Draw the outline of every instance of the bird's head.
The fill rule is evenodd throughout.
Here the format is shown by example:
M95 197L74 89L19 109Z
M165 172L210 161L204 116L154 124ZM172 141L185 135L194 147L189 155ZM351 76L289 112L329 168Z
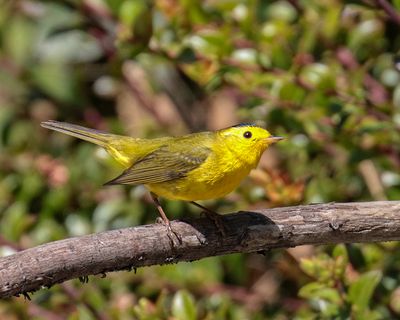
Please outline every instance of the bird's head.
M230 150L237 154L248 158L248 162L258 162L261 155L269 146L283 139L283 137L273 136L265 129L254 124L239 124L219 131L220 136Z

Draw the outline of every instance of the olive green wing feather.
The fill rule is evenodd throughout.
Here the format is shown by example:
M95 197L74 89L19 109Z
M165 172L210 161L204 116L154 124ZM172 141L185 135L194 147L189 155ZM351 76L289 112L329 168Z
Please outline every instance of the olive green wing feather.
M172 150L166 145L159 148L153 152L135 162L131 167L124 171L121 175L106 183L106 185L121 184L151 184L169 181L184 177L191 171L199 167L207 158L211 152L211 149L207 147L194 147L189 150Z

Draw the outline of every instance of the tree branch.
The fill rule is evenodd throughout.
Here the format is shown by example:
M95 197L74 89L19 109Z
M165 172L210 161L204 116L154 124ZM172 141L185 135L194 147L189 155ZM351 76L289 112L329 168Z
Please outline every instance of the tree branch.
M331 243L368 242L400 240L400 201L382 201L380 202L348 203L332 203L268 209L251 212L240 212L223 216L226 236L221 237L214 224L206 218L172 222L173 229L182 236L182 242L172 245L163 225L154 224L110 231L53 242L19 252L12 255L0 258L0 299L37 290L77 277L85 277L112 271L136 268L146 266L196 260L207 257L239 252L254 252L268 250L274 248L284 248L307 244L317 245Z

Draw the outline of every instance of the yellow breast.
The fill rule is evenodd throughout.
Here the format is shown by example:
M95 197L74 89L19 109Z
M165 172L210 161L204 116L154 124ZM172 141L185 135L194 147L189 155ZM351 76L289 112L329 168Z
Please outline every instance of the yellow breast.
M178 200L193 201L220 198L234 190L249 173L251 169L255 167L258 162L258 159L249 163L247 158L239 156L228 149L222 149L219 145L201 166L190 172L183 178L167 182L145 185L149 190L158 195L169 199Z

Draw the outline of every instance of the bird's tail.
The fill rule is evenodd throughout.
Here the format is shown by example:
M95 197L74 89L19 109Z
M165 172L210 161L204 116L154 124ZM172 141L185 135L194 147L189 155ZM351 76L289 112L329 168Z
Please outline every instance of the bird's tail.
M51 120L40 123L42 127L60 132L66 134L85 140L103 147L107 147L111 140L113 135L108 133L88 128L81 126L68 123L64 122L60 122Z
M141 150L138 147L140 143L138 139L130 137L112 134L68 123L50 120L41 123L41 126L53 130L69 135L91 142L102 147L114 158L125 167L129 167L134 160L142 154L137 152Z

